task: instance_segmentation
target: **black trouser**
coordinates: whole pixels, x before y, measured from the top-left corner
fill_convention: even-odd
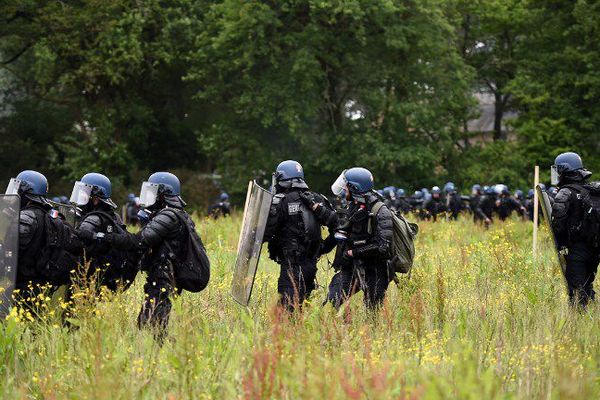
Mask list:
[[[175,291],[175,283],[173,267],[171,262],[165,260],[164,262],[158,265],[153,265],[148,272],[147,282],[144,286],[145,299],[138,317],[138,326],[141,328],[148,325],[158,329],[160,338],[165,332],[168,324],[171,308],[171,302],[170,297]]]
[[[335,308],[339,308],[346,300],[356,293],[362,290],[364,293],[364,300],[365,306],[369,309],[375,309],[379,307],[383,301],[388,287],[393,277],[388,268],[385,262],[380,262],[371,265],[365,264],[361,267],[364,272],[362,276],[359,268],[355,268],[353,264],[348,263],[343,265],[340,271],[335,274],[329,286],[328,297],[328,301],[332,303]]]
[[[566,272],[566,277],[568,285],[569,298],[573,305],[577,300],[580,306],[585,307],[590,300],[594,301],[595,295],[593,288],[593,283],[600,260],[600,253],[598,249],[593,249],[585,243],[574,243],[569,248],[569,252],[566,258],[567,263]]]
[[[300,258],[295,261],[294,260],[284,261],[281,265],[281,270],[278,282],[278,292],[281,296],[280,300],[280,304],[288,310],[293,312],[297,307],[301,307],[302,303],[307,299],[315,288],[315,281],[317,270],[317,259]]]

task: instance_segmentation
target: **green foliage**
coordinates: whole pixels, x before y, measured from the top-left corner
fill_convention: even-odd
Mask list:
[[[373,170],[378,185],[425,186],[451,179],[466,187],[475,181],[491,183],[500,179],[512,186],[528,186],[533,165],[538,162],[545,169],[560,150],[580,151],[590,169],[600,168],[598,146],[600,77],[598,39],[599,6],[593,1],[561,2],[541,0],[436,0],[393,2],[385,0],[177,1],[86,0],[72,2],[5,0],[0,7],[0,131],[0,150],[3,164],[0,179],[5,180],[27,164],[57,178],[72,179],[92,169],[101,170],[126,187],[137,190],[137,177],[159,169],[182,169],[221,175],[221,186],[232,193],[243,193],[247,179],[267,177],[279,160],[293,158],[303,162],[313,188],[324,191],[341,169],[360,164]],[[484,90],[496,99],[496,114],[492,143],[480,148],[478,134],[465,132],[466,121],[478,115],[472,93]],[[512,136],[502,129],[499,116],[508,111],[519,112]],[[15,148],[36,156],[15,159]]]

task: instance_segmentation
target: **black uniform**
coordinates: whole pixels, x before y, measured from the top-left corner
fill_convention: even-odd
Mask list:
[[[507,195],[502,195],[499,199],[499,203],[497,207],[498,217],[499,215],[500,220],[504,221],[510,217],[513,211],[518,211],[519,215],[524,216],[523,207],[519,201],[512,197]]]
[[[268,245],[270,256],[274,261],[280,264],[281,270],[278,282],[278,292],[281,296],[280,303],[290,311],[301,305],[314,289],[317,270],[317,260],[323,251],[323,241],[321,235],[321,226],[329,226],[331,233],[337,226],[337,216],[334,210],[323,196],[309,191],[305,184],[300,184],[305,187],[293,187],[275,196],[272,203],[264,237]],[[320,204],[315,212],[311,209],[311,204]]]
[[[341,262],[339,266],[340,271],[335,274],[329,287],[328,300],[337,308],[352,295],[361,290],[364,292],[364,303],[370,310],[379,306],[383,300],[389,284],[393,278],[393,274],[388,267],[388,262],[391,257],[391,245],[393,238],[393,221],[391,212],[387,207],[383,206],[375,216],[371,215],[371,209],[379,200],[375,195],[367,195],[365,203],[350,203],[348,210],[348,224],[342,228],[348,232],[348,238],[344,245],[338,246],[338,252],[342,252]],[[348,250],[352,250],[352,257],[348,257]]]
[[[442,213],[446,211],[446,207],[444,199],[440,196],[436,198],[432,196],[425,204],[424,208],[427,212],[429,217],[432,217],[434,222],[437,221],[437,216]]]
[[[482,212],[478,212],[479,204],[481,200],[482,196],[480,193],[473,195],[470,196],[469,201],[469,205],[470,209],[473,214],[473,219],[474,223],[482,223],[485,218],[484,214]]]
[[[396,211],[405,214],[409,213],[412,209],[411,203],[404,197],[398,197],[396,200],[395,207]]]
[[[139,205],[137,204],[135,200],[131,200],[126,203],[126,213],[127,223],[136,226],[139,224],[139,220],[138,213],[140,209]]]
[[[483,220],[488,219],[491,221],[493,221],[494,214],[496,207],[497,196],[493,194],[484,194],[478,203],[476,208],[474,212]]]
[[[40,287],[46,285],[52,291],[70,282],[70,271],[77,266],[77,255],[81,253],[82,245],[76,237],[74,229],[60,219],[49,215],[49,207],[33,202],[28,202],[20,212],[19,225],[19,254],[16,283],[15,287],[18,291],[17,296],[28,303],[27,298],[31,297],[40,292]]]
[[[214,204],[210,206],[208,210],[208,214],[215,219],[217,219],[222,216],[225,217],[225,216],[229,216],[231,213],[231,205],[229,201],[218,201],[220,202]]]
[[[457,220],[460,213],[463,209],[462,198],[459,193],[448,193],[446,199],[446,208],[450,215],[450,219]]]
[[[577,299],[580,305],[584,306],[596,297],[593,288],[593,283],[600,259],[600,251],[597,243],[591,243],[588,237],[590,233],[583,227],[584,211],[582,205],[581,194],[578,188],[585,184],[591,173],[582,169],[568,179],[562,179],[559,191],[552,206],[552,228],[555,233],[559,248],[568,248],[566,274],[570,299],[572,303]]]
[[[138,271],[138,264],[140,256],[138,251],[119,250],[105,241],[97,239],[97,234],[124,233],[126,228],[118,214],[109,206],[101,203],[99,207],[85,214],[78,228],[78,235],[85,245],[85,259],[90,262],[89,274],[99,273],[100,283],[113,291],[120,287],[127,289],[134,281]]]

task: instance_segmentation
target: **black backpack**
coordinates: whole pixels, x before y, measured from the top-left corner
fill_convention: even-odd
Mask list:
[[[176,211],[175,213],[187,231],[187,239],[182,249],[178,254],[180,255],[178,264],[175,268],[174,273],[177,288],[186,290],[190,292],[199,292],[206,288],[209,282],[210,276],[210,262],[201,239],[196,231],[194,222],[188,214],[182,211]]]
[[[43,276],[55,285],[62,285],[70,283],[70,271],[75,269],[78,264],[78,257],[67,250],[72,244],[75,236],[74,229],[60,219],[52,217],[49,213],[43,213],[43,222],[46,241],[37,262],[36,268]]]
[[[588,243],[594,247],[600,247],[600,182],[593,182],[583,185],[571,184],[562,186],[568,188],[576,192],[581,203],[583,215],[580,231],[588,237]]]

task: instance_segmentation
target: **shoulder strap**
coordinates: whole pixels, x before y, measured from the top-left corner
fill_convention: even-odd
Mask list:
[[[372,207],[371,211],[373,215],[374,216],[375,216],[379,213],[380,209],[384,206],[384,203],[380,201],[377,201],[373,207]]]
[[[111,225],[116,228],[119,232],[119,233],[123,233],[125,231],[121,225],[116,221],[114,219],[110,214],[104,211],[99,210],[95,210],[87,214],[88,215],[98,215],[107,219],[110,221]]]
[[[371,209],[371,216],[369,219],[368,223],[367,232],[372,235],[373,229],[373,221],[376,217],[379,212],[384,205],[384,203],[380,201],[377,201],[373,206]]]

